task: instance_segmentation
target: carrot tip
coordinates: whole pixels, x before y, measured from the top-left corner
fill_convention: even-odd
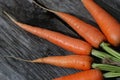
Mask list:
[[[6,11],[3,11],[3,12],[8,18],[14,22],[16,22],[16,20],[11,17]]]
[[[27,62],[31,62],[32,64],[32,61],[31,60],[27,60],[20,58],[19,58],[12,56],[2,56],[5,58],[11,58],[21,61]]]
[[[39,7],[50,12],[55,13],[56,13],[56,11],[46,8],[40,5],[36,2],[33,0],[33,3]]]

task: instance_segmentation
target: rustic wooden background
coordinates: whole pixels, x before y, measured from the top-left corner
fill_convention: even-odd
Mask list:
[[[70,74],[77,72],[79,72],[78,70],[62,68],[45,64],[36,64],[28,63],[16,60],[9,58],[4,58],[1,56],[14,56],[26,59],[35,59],[39,57],[51,56],[58,55],[64,55],[73,54],[43,39],[37,37],[27,32],[20,28],[7,18],[2,12],[2,11],[6,11],[17,19],[17,20],[27,24],[34,25],[41,27],[43,27],[51,30],[60,32],[67,35],[77,38],[82,38],[76,34],[69,26],[56,16],[55,15],[44,10],[39,8],[33,4],[32,5],[32,0],[0,0],[0,80],[50,80],[53,78],[62,76]],[[55,10],[69,13],[93,25],[97,27],[97,25],[94,20],[87,11],[82,4],[80,0],[38,0],[39,3],[51,9]],[[95,0],[96,2],[97,3],[105,9],[111,14],[119,21],[120,21],[120,0]],[[107,79],[110,80],[120,80],[120,78],[116,79],[112,79]],[[117,48],[120,50],[120,47]]]

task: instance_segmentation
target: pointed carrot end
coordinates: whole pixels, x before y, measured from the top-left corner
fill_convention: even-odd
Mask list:
[[[33,62],[31,60],[27,60],[20,58],[13,56],[2,56],[5,58],[12,58],[20,61],[27,62]]]
[[[33,0],[32,2],[39,7],[52,13],[56,13],[56,11],[46,8],[39,4]]]
[[[5,11],[2,12],[11,20],[16,23],[17,21],[13,18]]]
[[[30,62],[35,63],[43,63],[43,58],[40,58],[38,59],[33,60]]]

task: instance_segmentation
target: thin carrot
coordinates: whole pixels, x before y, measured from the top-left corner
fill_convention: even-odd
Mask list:
[[[119,46],[120,44],[120,26],[118,21],[103,9],[98,5],[93,1],[95,0],[81,0],[84,5],[86,8],[96,21],[105,35],[108,40],[111,44],[115,46]]]
[[[86,42],[82,41],[83,40],[73,38],[57,32],[51,31],[46,29],[40,28],[33,26],[32,26],[25,24],[19,22],[14,19],[5,12],[4,12],[13,22],[23,29],[37,36],[45,39],[63,48],[76,54],[81,54],[90,55],[90,52],[92,48],[91,45]]]
[[[91,69],[91,65],[93,61],[93,58],[89,56],[83,55],[69,55],[65,56],[52,56],[40,58],[33,60],[26,60],[14,57],[12,57],[12,58],[23,61],[27,62],[36,63],[44,63],[56,66],[61,67],[67,68],[71,68],[81,70],[87,70]]]
[[[81,55],[68,55],[66,56],[52,56],[40,58],[33,60],[27,60],[19,58],[17,58],[13,56],[3,56],[1,57],[9,58],[13,58],[17,60],[28,62],[33,63],[44,63],[57,66],[59,67],[70,68],[81,70],[86,70],[85,72],[81,72],[73,74],[66,76],[65,76],[58,78],[52,80],[103,80],[103,77],[100,71],[98,71],[100,70],[111,72],[109,73],[105,73],[104,76],[106,78],[112,77],[116,77],[119,76],[120,72],[120,67],[118,66],[114,66],[106,64],[99,64],[93,63],[93,58],[89,56]],[[94,68],[96,68],[92,70],[89,69]],[[96,70],[98,69],[100,69],[98,70]],[[112,75],[113,74],[115,75]]]
[[[47,63],[53,65],[62,67],[71,68],[82,70],[87,70],[91,69],[91,65],[93,60],[92,57],[88,56],[80,55],[69,55],[67,56],[53,56],[49,57],[41,58],[31,61],[31,62],[38,63]]]
[[[92,69],[90,70],[84,71],[72,74],[65,76],[63,76],[58,78],[52,79],[55,80],[104,80],[103,76],[101,71],[96,69]]]
[[[98,30],[94,27],[88,24],[73,16],[69,14],[65,13],[52,10],[45,8],[40,5],[34,1],[32,2],[34,3],[38,6],[46,10],[55,14],[68,23],[74,30],[78,32],[78,34],[79,34],[87,41],[93,46],[97,48],[100,46],[101,47],[106,51],[119,59],[120,54],[116,52],[116,51],[109,47],[109,45],[105,46],[103,45],[109,44],[104,42],[105,38],[103,34]],[[103,29],[106,29],[107,30],[106,32],[108,35],[109,33],[112,41],[112,37],[114,37],[113,40],[116,40],[116,44],[120,45],[119,44],[120,40],[120,29],[118,25],[117,27],[119,28],[116,28],[116,32],[113,30],[115,30],[114,26],[110,31],[108,27],[107,29],[105,28]],[[101,22],[105,20],[100,20]],[[100,13],[102,12],[98,12],[98,14]],[[101,18],[104,19],[104,18],[105,17]],[[114,21],[113,23],[115,24]],[[111,21],[110,23],[112,23]],[[114,55],[113,53],[114,51]],[[108,36],[109,38],[109,35]]]
[[[109,64],[103,64],[93,63],[93,58],[87,55],[69,55],[65,56],[52,56],[40,58],[32,60],[27,60],[19,58],[12,56],[4,56],[2,57],[9,58],[13,58],[17,60],[28,62],[35,63],[44,63],[57,66],[60,67],[70,68],[82,70],[87,70],[92,68],[96,68],[104,71],[115,72],[120,72],[120,68],[119,66],[115,66],[108,63]],[[96,56],[97,57],[102,59],[102,60],[106,59],[110,59],[112,61],[117,63],[118,65],[119,63],[119,59],[118,59],[113,56],[109,55],[109,54],[94,50],[92,50],[92,55]]]
[[[69,68],[71,68],[81,70],[88,70],[92,68],[96,68],[100,70],[106,71],[119,73],[120,72],[120,68],[119,66],[115,66],[108,64],[103,64],[93,63],[93,58],[89,56],[83,55],[68,55],[66,56],[52,56],[40,58],[32,60],[27,60],[19,58],[12,56],[4,56],[2,57],[9,58],[13,58],[17,60],[28,62],[35,63],[44,63],[60,67]],[[107,54],[102,53],[102,55],[105,59],[106,58],[105,55]],[[95,50],[94,54],[97,53],[97,54],[101,52],[96,52]],[[96,55],[99,57],[101,57],[101,55]],[[108,58],[110,55],[107,55]],[[113,61],[117,61],[115,60],[117,59],[113,60]],[[111,77],[115,77],[117,76],[113,76]],[[109,74],[108,76],[110,76]]]
[[[91,53],[91,54],[95,56],[99,54],[98,53],[94,51],[96,50],[92,49],[91,45],[79,39],[72,38],[70,37],[57,32],[52,31],[45,29],[36,27],[21,23],[17,21],[10,16],[5,12],[4,12],[10,19],[20,27],[25,30],[35,35],[37,35],[37,36],[45,39],[63,48],[76,54],[79,54],[90,55],[90,51]],[[100,46],[109,53],[115,57],[120,61],[120,56],[119,58],[120,54],[119,53],[109,47],[108,44],[107,44],[103,42]]]
[[[88,42],[93,46],[97,48],[99,47],[100,43],[104,41],[105,39],[105,37],[98,29],[91,25],[86,23],[83,21],[74,16],[71,15],[63,12],[60,12],[52,10],[45,8],[38,4],[34,1],[32,2],[34,3],[41,8],[42,8],[57,15],[58,16],[68,24],[81,36]]]

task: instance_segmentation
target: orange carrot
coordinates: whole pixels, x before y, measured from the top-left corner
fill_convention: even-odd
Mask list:
[[[52,56],[41,58],[39,58],[28,62],[37,63],[44,63],[57,66],[61,67],[70,68],[81,70],[87,70],[91,69],[93,59],[91,58],[93,57],[82,55],[69,55],[65,56]]]
[[[93,63],[93,58],[87,55],[69,55],[65,56],[52,56],[40,58],[32,60],[27,60],[19,58],[12,56],[4,56],[2,57],[9,58],[14,58],[14,59],[26,62],[37,63],[43,63],[52,65],[60,67],[69,68],[71,68],[81,70],[90,70],[92,68],[96,68],[104,71],[115,72],[120,72],[120,67],[116,66],[109,65],[107,64],[103,64]],[[106,54],[104,56],[103,52],[102,55],[98,55],[100,57],[105,56]],[[102,57],[105,58],[107,57]],[[111,76],[114,77],[116,76]],[[97,55],[98,53],[99,53],[98,51]]]
[[[89,56],[85,55],[69,55],[65,56],[52,56],[40,58],[33,60],[25,60],[23,59],[10,56],[7,56],[18,60],[19,60],[27,62],[36,63],[43,63],[52,65],[60,67],[69,68],[71,68],[81,70],[87,70],[91,69],[93,60],[93,58]]]
[[[105,37],[98,29],[91,25],[86,23],[83,21],[74,16],[71,15],[63,12],[54,11],[43,7],[38,4],[34,1],[32,2],[34,3],[40,7],[57,15],[58,16],[68,24],[81,36],[88,42],[93,46],[97,48],[99,47],[100,43],[104,41],[105,39]]]
[[[73,38],[57,32],[51,31],[46,29],[40,28],[33,26],[32,26],[25,24],[21,23],[17,21],[11,17],[5,12],[4,12],[13,22],[23,29],[37,36],[45,39],[63,48],[76,54],[81,54],[90,55],[90,52],[92,48],[91,45],[86,42],[83,41],[78,39]]]
[[[92,69],[90,70],[84,71],[72,74],[58,78],[52,79],[55,80],[104,80],[103,76],[101,71],[96,69]]]
[[[96,21],[105,35],[108,40],[112,45],[116,46],[120,45],[120,27],[119,22],[108,13],[98,5],[93,1],[95,0],[82,0],[82,2],[86,8],[90,13]]]

